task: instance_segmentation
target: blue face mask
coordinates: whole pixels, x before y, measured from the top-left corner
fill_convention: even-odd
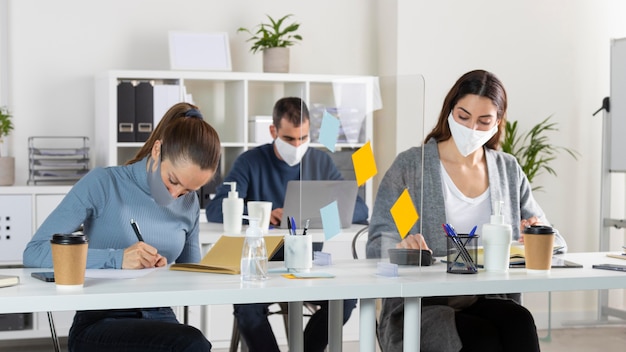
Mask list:
[[[148,161],[147,180],[151,193],[152,197],[157,204],[167,207],[169,205],[175,200],[171,195],[167,189],[161,177],[161,163],[159,160],[156,170],[152,172],[154,164],[158,162],[150,158]]]

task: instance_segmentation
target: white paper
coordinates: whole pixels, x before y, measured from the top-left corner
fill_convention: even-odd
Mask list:
[[[142,277],[147,275],[160,268],[146,268],[144,269],[139,269],[135,270],[129,269],[86,269],[85,276],[87,278],[94,278],[117,279],[132,279]]]

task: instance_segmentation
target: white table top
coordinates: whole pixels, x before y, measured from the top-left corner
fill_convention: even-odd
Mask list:
[[[53,283],[46,283],[30,277],[30,273],[41,269],[0,269],[0,275],[20,275],[21,283],[17,286],[0,288],[0,313],[128,308],[165,306],[203,305],[284,301],[357,299],[393,297],[413,297],[494,293],[580,290],[626,288],[626,273],[613,271],[592,269],[591,265],[597,263],[609,263],[626,264],[623,260],[609,258],[603,253],[575,253],[564,255],[567,259],[583,264],[583,268],[552,269],[549,275],[527,274],[525,269],[510,269],[509,273],[495,274],[482,271],[475,275],[446,274],[443,262],[427,267],[401,267],[397,278],[380,277],[376,275],[376,260],[339,261],[328,267],[314,267],[314,271],[329,272],[337,277],[330,279],[287,279],[273,272],[269,280],[259,283],[241,283],[239,276],[177,271],[161,269],[137,279],[101,279],[87,278],[83,289],[76,292],[58,291]],[[279,261],[269,264],[281,266]]]

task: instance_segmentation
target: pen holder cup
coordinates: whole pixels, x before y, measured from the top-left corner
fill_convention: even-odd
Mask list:
[[[285,266],[289,272],[309,272],[312,266],[313,249],[312,236],[308,235],[286,235],[284,238],[284,256]]]
[[[475,274],[478,272],[477,267],[477,259],[478,253],[477,244],[478,236],[470,236],[466,234],[459,234],[456,236],[446,236],[447,240],[447,272],[457,274]]]

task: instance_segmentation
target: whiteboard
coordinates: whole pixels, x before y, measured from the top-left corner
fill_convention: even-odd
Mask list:
[[[609,152],[610,156],[609,171],[626,172],[626,38],[611,40],[611,60],[610,67],[611,71],[610,96],[610,141],[610,147]]]

